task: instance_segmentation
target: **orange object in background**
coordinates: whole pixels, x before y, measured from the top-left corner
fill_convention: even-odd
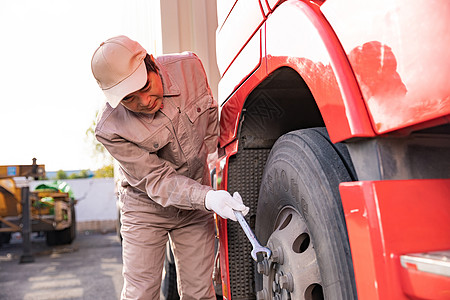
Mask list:
[[[75,207],[76,201],[71,194],[70,188],[64,183],[59,185],[64,188],[64,191],[57,188],[53,188],[49,190],[39,189],[31,192],[25,193],[27,197],[29,208],[26,215],[24,209],[25,201],[23,191],[25,185],[28,191],[28,184],[17,185],[15,178],[26,177],[40,178],[45,176],[45,165],[36,165],[36,160],[33,159],[33,165],[18,165],[0,166],[0,233],[1,237],[0,242],[8,242],[12,232],[21,232],[28,235],[32,232],[46,232],[47,244],[51,245],[66,244],[71,243],[74,239],[76,235],[76,230]],[[27,241],[29,245],[23,246],[29,250],[31,246],[28,239]],[[29,226],[30,231],[24,232],[24,228]],[[25,218],[29,210],[29,219]],[[47,201],[50,197],[52,201]]]

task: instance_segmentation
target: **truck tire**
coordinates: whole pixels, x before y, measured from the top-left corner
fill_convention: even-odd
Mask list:
[[[11,239],[12,234],[8,232],[3,232],[5,233],[0,233],[0,247],[4,244],[9,244]]]
[[[70,243],[72,243],[74,239],[75,241],[77,231],[76,224],[76,214],[74,205],[72,204],[71,208],[72,222],[71,226],[69,227],[70,229],[70,239],[71,239]]]
[[[12,234],[11,232],[1,232],[0,235],[0,246],[1,248],[2,244],[6,244],[10,243],[11,238]],[[2,228],[2,223],[0,220],[0,228]]]
[[[325,128],[313,128],[291,132],[279,138],[272,149],[265,167],[260,189],[255,227],[256,234],[262,244],[267,245],[273,252],[272,258],[258,263],[255,281],[258,299],[311,299],[315,300],[328,299],[357,299],[353,268],[345,221],[338,188],[340,182],[352,181],[353,168],[345,145],[331,143]]]
[[[54,246],[66,244],[70,244],[71,242],[70,236],[71,234],[70,227],[69,227],[62,230],[60,230],[48,231],[46,237],[46,242],[48,246]]]
[[[72,222],[70,226],[62,230],[47,231],[46,236],[46,242],[48,246],[53,246],[67,244],[71,244],[75,238],[76,236],[76,228],[75,209],[73,205],[71,207]]]

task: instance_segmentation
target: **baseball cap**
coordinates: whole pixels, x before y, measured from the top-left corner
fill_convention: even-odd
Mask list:
[[[134,41],[124,35],[110,38],[101,44],[94,53],[91,62],[91,66],[92,72],[98,84],[107,98],[107,101],[114,109],[125,96],[142,88],[147,83],[147,72],[144,61],[147,52],[138,42]]]

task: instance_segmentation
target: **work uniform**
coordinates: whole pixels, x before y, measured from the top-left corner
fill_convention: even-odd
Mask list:
[[[108,103],[99,115],[95,132],[97,138],[120,164],[120,183],[119,200],[121,211],[123,245],[124,277],[123,299],[158,299],[166,244],[169,235],[172,243],[178,275],[178,287],[182,299],[215,299],[211,278],[212,276],[214,253],[214,229],[213,214],[204,207],[204,200],[207,192],[211,190],[209,170],[207,164],[207,155],[216,151],[218,134],[217,105],[212,96],[202,64],[194,53],[160,56],[156,60],[163,86],[163,107],[152,115],[133,112],[120,105],[113,109]]]

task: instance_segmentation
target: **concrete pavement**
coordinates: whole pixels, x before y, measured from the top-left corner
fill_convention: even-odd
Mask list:
[[[122,278],[121,271],[122,267],[121,250],[121,245],[115,233],[102,234],[98,233],[92,233],[88,234],[78,233],[77,237],[71,245],[56,246],[52,247],[47,246],[44,237],[32,236],[32,250],[34,263],[19,264],[22,249],[20,237],[13,236],[11,242],[0,247],[0,300],[6,300],[81,299],[85,300],[94,299],[106,299],[110,300],[119,299],[122,286]]]

